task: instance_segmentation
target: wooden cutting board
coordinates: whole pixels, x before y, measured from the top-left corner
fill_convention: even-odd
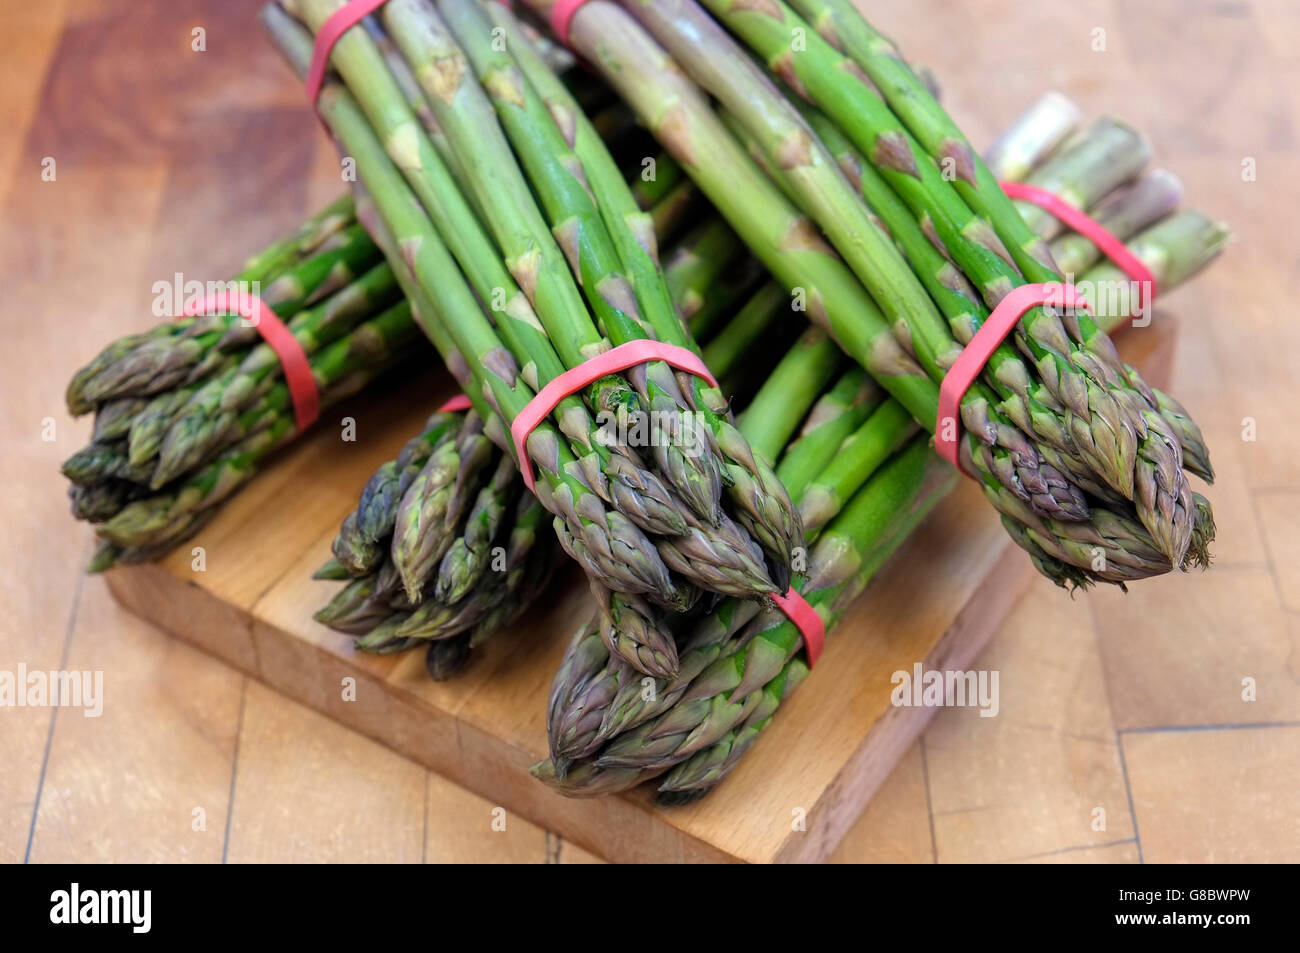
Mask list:
[[[652,784],[622,796],[585,800],[563,798],[529,776],[528,767],[546,755],[545,709],[549,686],[570,635],[590,614],[589,596],[575,569],[566,568],[534,611],[489,642],[457,679],[437,684],[425,675],[423,650],[381,658],[353,651],[351,639],[315,623],[311,616],[340,585],[311,580],[311,574],[328,556],[332,538],[369,474],[396,451],[452,389],[446,377],[428,376],[359,401],[325,417],[313,435],[288,451],[230,502],[199,535],[158,564],[115,568],[107,576],[112,593],[128,608],[284,693],[356,729],[492,801],[614,862],[812,862],[826,859],[935,711],[891,706],[891,677],[895,671],[968,669],[1030,580],[1029,560],[1008,541],[993,511],[967,480],[940,505],[884,569],[832,637],[819,664],[735,771],[709,796],[689,806],[666,808],[654,804]],[[1123,350],[1157,384],[1167,378],[1175,325],[1159,321],[1127,335]],[[356,440],[342,440],[343,414],[355,419]],[[201,547],[204,569],[196,571],[195,547]]]

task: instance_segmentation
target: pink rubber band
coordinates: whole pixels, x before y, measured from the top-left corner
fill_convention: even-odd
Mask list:
[[[320,410],[320,394],[305,351],[289,329],[266,303],[251,294],[219,292],[200,300],[194,299],[185,305],[181,316],[226,313],[237,314],[245,318],[272,349],[279,360],[290,395],[298,430],[303,432],[318,418]]]
[[[785,595],[773,595],[773,600],[800,632],[804,640],[807,651],[809,668],[815,665],[823,650],[825,641],[825,627],[822,618],[800,593],[790,588]]]
[[[535,478],[532,466],[526,456],[525,444],[528,436],[554,409],[560,401],[600,378],[648,361],[662,361],[679,370],[686,371],[704,379],[714,388],[718,383],[699,357],[687,348],[658,341],[644,339],[629,342],[602,353],[559,375],[543,387],[515,418],[510,429],[520,471],[528,489],[534,492]]]
[[[471,409],[472,404],[468,396],[462,393],[454,396],[446,401],[443,405],[439,407],[437,412],[463,412]]]
[[[1025,312],[1037,306],[1048,305],[1059,308],[1087,308],[1086,303],[1075,287],[1054,282],[1023,285],[1015,288],[1002,299],[947,372],[940,385],[938,409],[935,431],[935,446],[940,455],[961,470],[959,451],[961,428],[959,405],[970,385],[979,375],[992,354],[1013,329]]]
[[[1108,259],[1128,275],[1130,279],[1139,285],[1141,296],[1140,313],[1144,314],[1154,298],[1158,287],[1155,276],[1145,264],[1125,246],[1123,242],[1094,219],[1046,189],[1024,183],[1004,182],[1000,185],[1009,198],[1030,202],[1049,212],[1076,232],[1093,242]]]
[[[563,45],[570,46],[569,32],[572,19],[577,10],[587,2],[587,0],[557,0],[551,7],[549,21],[552,29]]]
[[[349,29],[386,2],[386,0],[352,0],[328,17],[322,25],[315,38],[313,52],[306,80],[306,90],[310,102],[315,106],[322,89],[331,51],[341,36]]]

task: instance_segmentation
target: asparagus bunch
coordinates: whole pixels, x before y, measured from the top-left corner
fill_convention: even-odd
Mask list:
[[[654,686],[654,691],[593,664],[594,643],[581,631],[560,673],[551,702],[552,723],[561,724],[565,743],[581,738],[588,756],[572,762],[552,758],[534,767],[534,774],[566,795],[593,796],[624,790],[681,765],[661,791],[668,793],[700,785],[711,788],[734,765],[771,720],[782,700],[802,682],[809,669],[797,652],[802,642],[795,626],[778,613],[748,614],[732,603],[699,624],[686,643],[692,678]],[[851,498],[849,506],[825,529],[812,551],[804,595],[828,624],[834,624],[888,557],[958,479],[929,450],[923,437],[915,437]]]
[[[599,0],[579,8],[571,23],[570,42],[623,96],[778,280],[815,301],[811,314],[926,427],[936,426],[937,383],[999,299],[1021,282],[1060,280],[1046,242],[1033,232],[923,84],[847,2],[798,3],[817,28],[778,0],[764,6],[707,0],[715,19],[690,0],[626,0],[620,7]],[[1055,579],[1121,582],[1206,562],[1213,526],[1207,502],[1194,494],[1183,472],[1192,446],[1204,446],[1190,416],[1175,411],[1119,359],[1095,317],[1040,308],[1027,313],[1014,335],[994,355],[962,403],[963,459],[1007,518],[1057,536]],[[1115,161],[1109,186],[1144,158],[1145,147],[1130,136],[1125,161]],[[1108,560],[1084,559],[1071,539],[1099,540]],[[1144,557],[1124,557],[1127,539]],[[550,0],[534,0],[530,5],[545,13]],[[807,42],[789,43],[792,29]]]
[[[116,340],[73,376],[66,394],[70,413],[96,413],[92,441],[65,462],[74,517],[95,523],[100,544],[89,568],[97,572],[116,563],[154,559],[198,529],[214,512],[213,507],[247,481],[265,455],[297,435],[294,407],[277,357],[252,326],[234,314],[215,314],[180,319]],[[356,217],[351,199],[341,199],[311,219],[292,235],[257,254],[225,288],[256,295],[282,319],[305,353],[324,406],[346,397],[393,365],[419,339],[408,305],[401,300],[395,276]]]
[[[473,649],[512,621],[542,590],[554,569],[555,541],[537,499],[525,493],[512,459],[483,437],[483,419],[473,411],[434,413],[421,433],[409,440],[395,460],[384,463],[366,483],[356,508],[344,521],[333,545],[334,557],[316,576],[348,582],[314,618],[336,630],[356,635],[359,650],[386,654],[427,645],[427,669],[436,680],[449,678],[468,660]]]
[[[731,771],[774,716],[781,703],[807,674],[796,629],[778,612],[757,613],[732,602],[678,632],[681,660],[678,677],[644,685],[640,676],[604,649],[592,624],[578,631],[554,680],[548,711],[551,757],[534,768],[534,774],[562,792],[579,797],[611,793],[659,776],[661,799],[672,804],[703,795]],[[802,590],[830,628],[878,567],[943,490],[943,470],[934,471],[906,409],[856,372],[842,375],[810,411],[801,434],[787,446],[776,471],[798,503],[807,534],[815,541],[810,578]],[[1223,229],[1195,211],[1174,212],[1182,191],[1170,174],[1157,170],[1121,187],[1089,209],[1149,267],[1166,290],[1186,279],[1218,253],[1227,238]],[[1100,175],[1109,160],[1102,143],[1111,124],[1103,122],[1065,148],[1058,148],[1063,136],[1041,121],[1042,106],[1032,109],[1009,133],[1036,165],[1020,175],[1046,187]],[[1028,513],[1023,524],[1007,519],[1008,529],[1045,573],[1064,583],[1057,559],[1038,543],[1053,534],[1042,532]],[[1055,239],[1085,268],[1101,255],[1083,236],[1068,234]],[[1087,270],[1080,284],[1086,292],[1116,278],[1116,269],[1107,262]],[[1101,326],[1116,329],[1125,316],[1099,297],[1094,311]],[[770,414],[763,401],[778,394],[759,396],[741,418],[742,431],[753,414]],[[1159,554],[1129,538],[1128,557],[1156,559]],[[1040,147],[1036,140],[1049,136],[1055,141]]]
[[[647,689],[640,676],[619,660],[602,653],[588,627],[577,635],[555,680],[548,712],[552,755],[534,773],[563,792],[580,797],[610,793],[667,773],[659,789],[672,801],[705,793],[731,770],[807,671],[798,633],[782,615],[770,611],[757,617],[740,604],[728,604],[681,634],[679,675]],[[817,541],[810,557],[810,578],[802,590],[830,628],[939,492],[919,475],[927,470],[915,457],[925,454],[924,440],[913,437],[918,427],[899,403],[856,388],[847,374],[818,402],[801,435],[785,452],[777,469],[798,502],[807,533]],[[1205,259],[1221,247],[1223,232],[1194,212],[1173,214],[1141,234],[1129,246],[1152,265],[1162,258]],[[1052,563],[1033,531],[1013,536],[1037,562]],[[879,469],[892,450],[912,438],[892,464]],[[870,515],[877,520],[897,519],[891,526],[860,523]],[[928,471],[930,481],[952,473]],[[866,415],[847,438],[840,437]]]
[[[593,126],[513,20],[494,21],[472,2],[390,2],[367,28],[352,28],[335,45],[331,61],[339,75],[324,88],[318,106],[357,169],[398,254],[394,260],[425,328],[481,407],[488,433],[499,439],[535,392],[567,369],[617,344],[648,338],[694,347],[669,297],[650,224]],[[792,508],[769,465],[756,458],[735,429],[720,391],[698,378],[652,361],[597,381],[563,402],[528,439],[528,465],[537,471],[537,497],[553,515],[560,542],[604,589],[680,610],[695,603],[701,590],[758,598],[785,589],[801,536]],[[313,32],[340,4],[335,0],[297,0],[266,9],[263,18],[278,46],[301,68]],[[509,38],[505,44],[493,43],[494,25]],[[413,104],[412,91],[423,90],[424,101]]]
[[[344,521],[333,545],[334,557],[316,575],[348,583],[315,615],[318,621],[356,637],[358,649],[388,654],[426,645],[429,672],[437,679],[451,677],[468,659],[472,648],[511,620],[540,591],[554,564],[554,537],[543,524],[541,505],[525,491],[510,456],[497,450],[484,435],[484,421],[473,410],[463,413],[438,412],[395,458],[379,467],[362,490],[357,507]],[[668,677],[676,670],[675,645],[661,642],[659,611],[639,598],[601,590],[603,624],[599,631],[610,651],[643,672]],[[749,360],[745,368],[737,368],[745,354],[744,342],[777,322],[781,307],[788,303],[784,292],[768,284],[710,344],[718,374],[740,380],[760,376],[762,363]],[[711,229],[700,227],[669,247],[676,260],[702,260]],[[368,198],[358,204],[364,218],[371,208]],[[828,360],[825,346],[819,360]]]

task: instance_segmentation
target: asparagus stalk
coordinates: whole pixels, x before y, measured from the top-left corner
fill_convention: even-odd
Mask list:
[[[502,585],[491,594],[491,607],[469,631],[471,648],[476,647],[505,627],[531,605],[546,587],[556,567],[554,536],[545,530],[545,512],[536,500],[524,495],[516,505],[516,516],[506,541]]]
[[[142,468],[150,467],[149,474],[156,468],[156,457],[173,419],[203,385],[199,384],[191,384],[166,391],[154,396],[132,422],[127,438],[128,458],[133,466]]]
[[[580,116],[575,103],[545,104],[507,49],[494,49],[491,21],[474,0],[443,0],[441,8],[494,106],[509,139],[543,205],[548,221],[592,306],[599,327],[614,345],[661,335],[671,327],[679,330],[662,276],[653,265],[635,275],[625,263],[629,244],[639,248],[631,228],[610,209],[604,219],[595,194],[601,171],[611,174],[618,186],[626,190],[624,179],[593,130],[584,125],[583,153],[578,153],[576,127],[567,140],[557,122],[556,105],[568,108],[557,115],[576,126]],[[660,472],[697,515],[712,523],[720,513],[721,473],[713,446],[697,433],[687,434],[690,409],[671,369],[660,361],[637,367],[630,376],[649,418],[650,442]],[[649,223],[628,195],[643,234],[650,234]],[[527,41],[520,35],[503,45],[522,52]],[[622,248],[616,248],[611,232],[627,236]]]
[[[611,340],[620,344],[647,334],[681,346],[692,346],[673,311],[667,286],[650,251],[654,237],[618,169],[586,119],[536,56],[529,57],[527,39],[510,29],[515,22],[506,10],[493,13],[511,51],[494,51],[488,32],[489,22],[476,5],[465,0],[444,0],[443,6],[471,57],[550,215],[553,229],[562,237]],[[656,419],[668,421],[658,437],[651,437],[660,470],[707,524],[721,519],[716,504],[719,461],[724,468],[738,520],[764,548],[776,568],[776,588],[787,582],[790,554],[802,543],[789,501],[775,476],[755,459],[724,415],[725,402],[720,393],[691,376],[684,382],[710,434],[700,433],[692,417],[680,414],[688,406],[668,366],[652,362],[631,372],[651,415],[651,431],[656,431]],[[549,95],[545,105],[532,85],[536,82]],[[765,571],[755,581],[760,590],[768,584]],[[688,576],[694,563],[688,559],[679,564]],[[561,126],[573,130],[562,137]],[[748,558],[735,565],[748,566]]]
[[[955,357],[958,345],[942,325],[934,305],[885,234],[860,203],[853,201],[851,186],[835,171],[833,158],[782,95],[692,0],[658,0],[628,5],[711,92],[720,97],[744,127],[759,154],[824,231],[892,321],[895,334],[937,381]],[[1017,462],[998,471],[1009,474],[1010,488],[1043,512],[1062,518],[1086,518],[1086,504],[1081,493],[1055,468],[1043,467],[1029,442],[989,417],[987,400],[978,390],[968,398],[984,425],[976,430],[994,447],[998,436],[1012,445],[1004,448]]]
[[[149,406],[149,399],[142,397],[124,397],[105,402],[98,408],[93,425],[92,442],[105,443],[127,436],[136,419]]]
[[[512,461],[506,456],[502,456],[488,481],[478,493],[460,536],[449,547],[440,564],[435,584],[434,597],[444,603],[456,603],[482,578],[489,565],[491,544],[501,526],[506,510],[517,487],[518,473]]]
[[[1117,191],[1101,202],[1088,209],[1090,216],[1112,234],[1122,239],[1126,239],[1174,212],[1182,198],[1182,186],[1176,177],[1165,170],[1158,169],[1144,175],[1131,185]],[[1051,242],[1050,249],[1063,274],[1071,280],[1101,259],[1103,253],[1090,239],[1071,231]],[[1038,184],[1031,176],[1031,183]]]
[[[698,192],[689,180],[677,184],[661,201],[652,208],[651,215],[654,230],[661,242],[677,237],[698,204]]]
[[[513,354],[526,356],[524,367],[533,388],[541,386],[565,370],[530,302],[511,276],[476,216],[483,203],[466,201],[454,180],[453,169],[465,180],[464,162],[452,151],[451,138],[440,124],[438,139],[428,140],[421,129],[437,122],[431,116],[418,123],[400,84],[386,68],[394,57],[385,58],[367,36],[353,29],[336,44],[332,60],[360,98],[356,103],[343,90],[330,94],[344,103],[331,109],[352,115],[359,103],[409,184],[418,196],[479,297],[492,308],[497,327]],[[680,531],[680,524],[656,476],[643,472],[635,483],[646,491],[638,497],[629,486],[607,483],[601,470],[608,466],[609,452],[596,437],[596,428],[579,397],[561,401],[554,416],[582,462],[583,478],[606,501],[623,508],[624,513],[650,531]],[[282,48],[288,47],[302,67],[303,40],[276,8],[268,8],[264,17]],[[627,403],[626,386],[608,378],[589,387],[593,406],[618,409]],[[335,0],[290,5],[316,29],[339,4]],[[363,137],[369,149],[373,135],[358,122],[349,121],[352,138]]]
[[[1071,100],[1057,92],[1051,91],[1040,97],[1009,127],[1000,135],[985,153],[984,160],[991,173],[1001,181],[1021,181],[1059,147],[1075,129],[1081,120],[1081,111]],[[805,14],[809,13],[809,8],[803,7]]]
[[[706,364],[720,380],[725,378],[735,370],[761,335],[776,322],[788,307],[789,299],[784,289],[770,281],[762,284],[727,323],[722,330],[705,345],[702,354]]]
[[[436,413],[429,419],[424,430],[405,444],[397,458],[380,467],[363,488],[357,508],[347,517],[332,547],[335,558],[348,573],[355,576],[365,575],[376,570],[389,548],[387,544],[394,531],[399,504],[412,484],[422,472],[427,461],[445,441],[453,439],[460,429],[460,417],[449,413]]]
[[[140,485],[129,480],[111,478],[86,485],[69,485],[69,497],[74,518],[96,523],[105,521],[118,513],[127,504],[144,495],[145,491]]]
[[[777,365],[740,418],[740,428],[749,436],[756,452],[768,459],[776,460],[812,405],[831,382],[842,361],[842,354],[833,339],[818,328],[809,328]]]
[[[433,680],[442,681],[449,679],[459,671],[470,656],[470,632],[465,632],[453,637],[429,642],[426,657],[426,670]]]
[[[373,573],[352,580],[345,586],[323,607],[313,615],[316,620],[339,631],[363,636],[388,618],[393,610],[389,600],[381,592],[377,593],[378,573]]]
[[[632,184],[632,194],[637,205],[641,210],[649,211],[669,197],[677,186],[688,181],[682,168],[670,155],[661,152],[653,157],[653,175],[645,176],[640,169]]]
[[[391,247],[400,257],[389,256],[407,295],[416,301],[423,327],[453,369],[470,383],[469,392],[489,399],[505,421],[520,413],[534,392],[521,375],[534,373],[535,364],[522,369],[500,342],[422,207],[379,143],[350,93],[336,82],[328,82],[320,95],[319,107],[348,153],[356,158],[360,176],[379,213],[376,220],[392,233]],[[591,470],[581,470],[558,431],[546,423],[532,431],[526,448],[532,464],[540,470],[539,497],[545,506],[563,520],[556,528],[567,548],[594,576],[623,591],[653,593],[671,604],[679,595],[649,539],[622,512],[606,510],[603,501],[590,489]],[[311,39],[275,5],[263,8],[263,22],[295,68],[304,73],[310,55]]]
[[[802,496],[808,482],[818,471],[820,464],[833,458],[835,452],[886,398],[883,392],[861,368],[853,368],[843,374],[829,391],[818,400],[804,422],[797,437],[787,448],[778,465],[777,473],[793,496]]]
[[[220,451],[232,421],[258,398],[282,374],[278,356],[268,343],[255,345],[238,365],[201,385],[171,416],[158,448],[158,459],[149,484],[156,489]],[[287,327],[308,357],[353,328],[371,313],[396,299],[397,286],[390,268],[382,262],[361,277],[316,306],[296,314]]]
[[[197,512],[216,505],[251,477],[259,460],[297,434],[287,386],[280,382],[270,390],[264,402],[246,415],[240,425],[247,436],[181,484],[180,488],[130,503],[96,530],[100,536],[118,546],[136,548],[174,543],[185,535]],[[352,394],[408,353],[419,337],[405,301],[358,327],[350,334],[319,352],[310,364],[324,407]]]
[[[723,219],[714,217],[694,229],[669,255],[664,266],[664,275],[669,289],[680,310],[683,319],[687,321],[696,337],[701,337],[709,332],[708,322],[696,321],[696,316],[709,300],[721,275],[738,265],[745,257],[744,246]],[[709,322],[717,321],[714,315]]]
[[[117,440],[103,443],[92,443],[78,451],[62,464],[61,472],[75,485],[87,486],[106,479],[122,479],[141,484],[147,483],[150,468],[133,465],[128,458],[125,441]]]
[[[1076,145],[1057,154],[1033,171],[1032,183],[1050,192],[1076,208],[1090,208],[1103,197],[1137,176],[1150,159],[1150,146],[1134,129],[1112,119],[1102,118],[1093,123]],[[1049,241],[1066,230],[1065,224],[1046,210],[1034,204],[1019,200],[1013,203],[1022,220],[1038,237]]]
[[[1019,280],[1052,281],[1060,278],[1045,242],[1036,237],[958,129],[894,49],[845,0],[802,0],[804,7],[824,14],[820,27],[835,34],[852,58],[846,58],[818,36],[809,37],[808,50],[782,60],[812,98],[824,105],[919,214],[929,213],[941,240],[992,302]],[[1069,410],[1074,449],[1108,485],[1133,502],[1141,519],[1172,563],[1180,564],[1191,542],[1196,509],[1182,467],[1181,447],[1166,440],[1155,396],[1128,378],[1111,342],[1084,312],[1075,315],[1069,329],[1038,308],[1024,317],[1018,339],[1044,368],[1040,376]],[[735,9],[729,0],[707,0],[711,9],[771,57],[780,56],[774,39],[804,22],[778,0],[766,12],[752,17]],[[867,74],[885,99],[859,95],[863,85],[843,67],[851,62]],[[1135,481],[1152,468],[1163,475],[1154,495]],[[956,173],[951,184],[938,175],[938,166],[946,163]],[[976,242],[969,237],[990,224],[995,232]]]
[[[430,580],[443,556],[455,540],[459,514],[458,505],[464,498],[462,487],[476,476],[489,455],[485,440],[482,436],[483,421],[473,414],[459,429],[454,439],[445,441],[436,448],[400,501],[395,514],[391,558],[401,577],[407,597],[412,604],[420,604],[426,583]]]

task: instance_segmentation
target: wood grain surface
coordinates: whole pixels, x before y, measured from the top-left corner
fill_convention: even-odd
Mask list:
[[[111,336],[148,325],[152,283],[176,273],[219,275],[338,192],[337,164],[290,78],[256,34],[252,0],[49,1],[0,9],[0,385],[3,389],[0,525],[4,527],[0,667],[101,669],[108,700],[101,718],[34,708],[0,710],[0,860],[380,860],[572,862],[592,859],[577,847],[514,818],[494,832],[491,805],[134,618],[79,571],[90,550],[89,532],[69,519],[57,465],[89,435],[89,421],[68,419],[61,400],[66,377]],[[1013,0],[873,4],[873,15],[913,59],[939,74],[948,108],[979,144],[1047,87],[1138,124],[1199,206],[1231,223],[1237,240],[1210,273],[1161,304],[1159,320],[1181,323],[1173,390],[1205,427],[1220,478],[1212,492],[1221,531],[1213,571],[1074,599],[1037,582],[978,664],[1001,671],[1001,717],[943,710],[842,843],[834,860],[1129,862],[1144,860],[1300,860],[1300,707],[1299,432],[1296,321],[1286,303],[1300,273],[1292,219],[1300,200],[1300,7],[1289,0],[1084,0],[1066,5]],[[246,492],[257,494],[287,475],[270,470]],[[194,29],[205,30],[206,52],[190,48]],[[55,160],[56,180],[42,181],[45,159]]]

